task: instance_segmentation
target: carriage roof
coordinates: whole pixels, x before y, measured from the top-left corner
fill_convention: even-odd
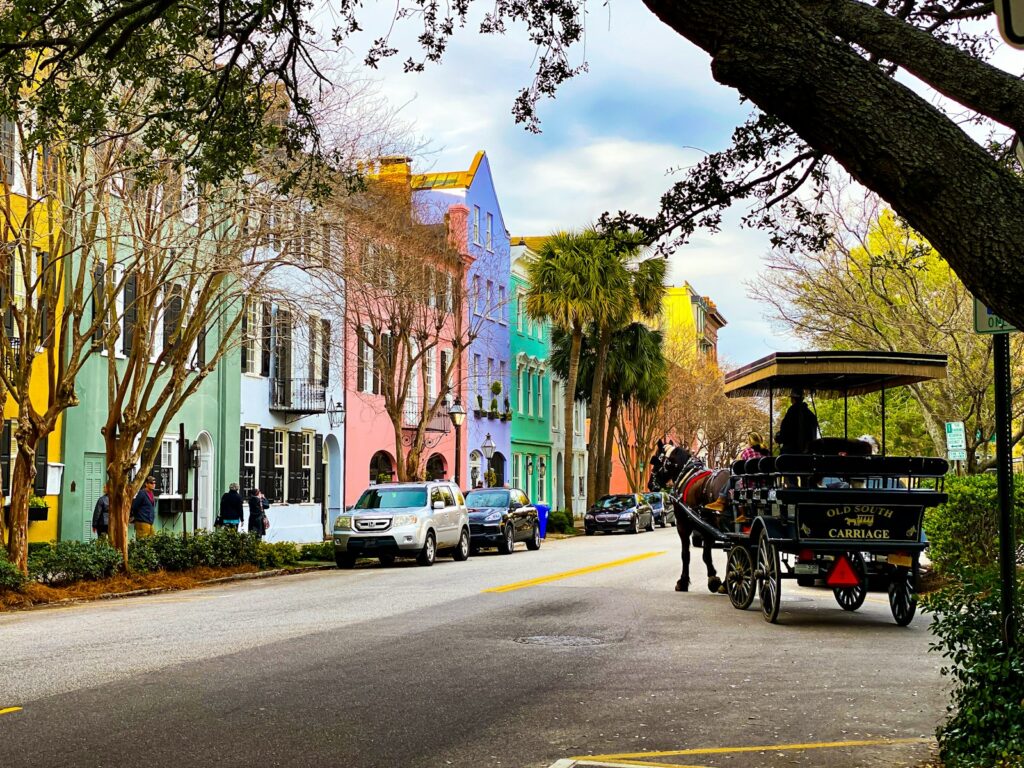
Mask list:
[[[924,381],[946,378],[947,355],[934,354],[870,351],[811,351],[807,352],[777,352],[728,373],[725,378],[725,394],[729,397],[767,396],[770,392],[798,388],[821,397],[838,397],[863,394]]]

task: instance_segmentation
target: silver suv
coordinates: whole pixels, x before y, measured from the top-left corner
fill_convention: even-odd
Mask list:
[[[470,550],[470,532],[467,509],[463,495],[455,484],[447,481],[414,482],[374,485],[365,490],[356,504],[337,518],[333,530],[336,562],[339,568],[352,569],[358,557],[377,557],[383,565],[390,565],[396,557],[415,557],[420,565],[432,566],[439,550],[448,550],[456,561],[467,560]]]

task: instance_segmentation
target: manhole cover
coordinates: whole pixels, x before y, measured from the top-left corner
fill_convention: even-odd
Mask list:
[[[544,635],[539,636],[516,637],[515,642],[523,644],[556,647],[588,647],[602,644],[602,641],[596,638],[580,636]]]

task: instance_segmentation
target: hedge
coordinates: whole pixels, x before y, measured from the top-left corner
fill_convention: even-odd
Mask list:
[[[946,504],[926,511],[924,526],[929,542],[928,556],[938,570],[948,572],[957,567],[968,568],[984,568],[998,562],[998,502],[996,476],[992,473],[978,475],[947,478],[945,488],[949,497]],[[1017,541],[1021,542],[1024,531],[1024,482],[1014,482],[1014,515]]]

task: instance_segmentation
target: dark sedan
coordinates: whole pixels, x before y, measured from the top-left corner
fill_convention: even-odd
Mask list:
[[[665,527],[668,525],[675,526],[676,522],[674,506],[668,494],[661,492],[652,492],[644,495],[644,498],[651,507],[654,515],[655,524],[661,527]]]
[[[496,488],[473,489],[464,497],[469,511],[471,548],[475,550],[486,547],[496,547],[503,554],[511,554],[516,542],[523,541],[529,550],[538,550],[541,544],[538,515],[537,511],[524,492],[518,489]]]
[[[585,535],[592,535],[597,531],[609,532],[620,531],[637,534],[641,530],[654,531],[654,516],[651,506],[638,494],[614,494],[601,497],[587,512],[584,519]]]

